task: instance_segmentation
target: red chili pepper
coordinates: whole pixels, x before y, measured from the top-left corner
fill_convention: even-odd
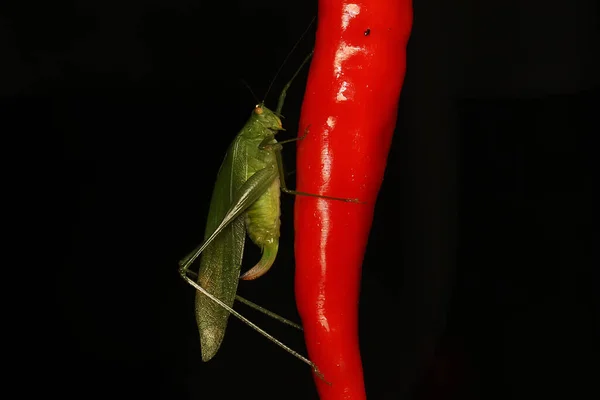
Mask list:
[[[300,134],[308,128],[308,135],[298,143],[297,164],[297,187],[299,191],[349,198],[357,198],[367,204],[357,204],[300,196],[296,196],[295,215],[295,244],[296,266],[295,289],[298,309],[302,320],[309,356],[331,384],[315,378],[321,400],[342,399],[360,400],[366,398],[358,340],[358,305],[362,262],[372,221],[374,206],[382,181],[393,132],[396,124],[398,103],[405,73],[407,44],[412,25],[412,0],[319,0],[316,42],[300,119]]]

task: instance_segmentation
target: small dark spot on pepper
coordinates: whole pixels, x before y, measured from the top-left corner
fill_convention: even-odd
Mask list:
[[[371,31],[372,30],[368,29],[364,32],[364,36],[369,36]]]

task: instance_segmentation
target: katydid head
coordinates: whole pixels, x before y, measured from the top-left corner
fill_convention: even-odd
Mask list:
[[[281,119],[271,110],[264,106],[264,102],[256,105],[253,111],[253,117],[265,128],[271,130],[274,134],[284,129],[282,125]]]

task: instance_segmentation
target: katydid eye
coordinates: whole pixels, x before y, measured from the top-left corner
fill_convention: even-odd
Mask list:
[[[255,113],[258,115],[261,115],[263,112],[262,106],[261,108],[260,105],[256,105],[255,109]]]

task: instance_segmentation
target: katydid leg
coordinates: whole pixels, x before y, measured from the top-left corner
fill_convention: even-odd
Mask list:
[[[266,309],[253,302],[242,297],[236,294],[235,299],[240,302],[282,323],[290,326],[302,331],[304,329],[300,325]],[[199,276],[193,271],[188,269],[184,272],[188,275],[196,278]]]
[[[271,143],[274,139],[274,135],[267,136],[259,145],[259,149],[264,150],[280,150],[282,149],[281,145],[302,140],[307,136],[309,127],[307,127],[303,135],[299,137],[279,141],[275,143]]]
[[[281,155],[281,148],[275,148],[275,151],[281,187],[281,191],[288,194],[304,196],[326,199],[331,200],[347,202],[352,203],[362,203],[359,199],[355,199],[335,197],[317,194],[311,193],[302,192],[288,189],[285,182],[285,172],[283,167],[283,163]],[[302,136],[303,138],[306,134]]]
[[[279,97],[277,107],[275,111],[275,115],[281,115],[282,108],[286,98],[287,92],[293,81],[307,62],[308,62],[314,53],[314,48],[304,60],[300,66],[296,71],[292,77],[286,84],[283,89]]]
[[[281,141],[275,143],[271,143],[275,136],[268,136],[260,143],[259,148],[263,150],[273,150],[275,153],[281,186],[281,191],[288,194],[306,196],[326,199],[354,203],[363,203],[357,199],[342,198],[323,195],[316,194],[297,191],[288,189],[285,182],[285,178],[286,174],[284,170],[282,157],[281,155],[282,145],[288,143],[299,141],[304,139],[308,135],[309,129],[309,125],[305,130],[303,135],[298,137]]]
[[[249,320],[229,306],[207,291],[198,284],[189,278],[186,274],[187,271],[180,270],[180,273],[183,279],[197,290],[246,324],[271,341],[289,353],[305,363],[313,369],[314,373],[326,382],[327,382],[317,366],[309,360],[297,352],[287,346]]]

